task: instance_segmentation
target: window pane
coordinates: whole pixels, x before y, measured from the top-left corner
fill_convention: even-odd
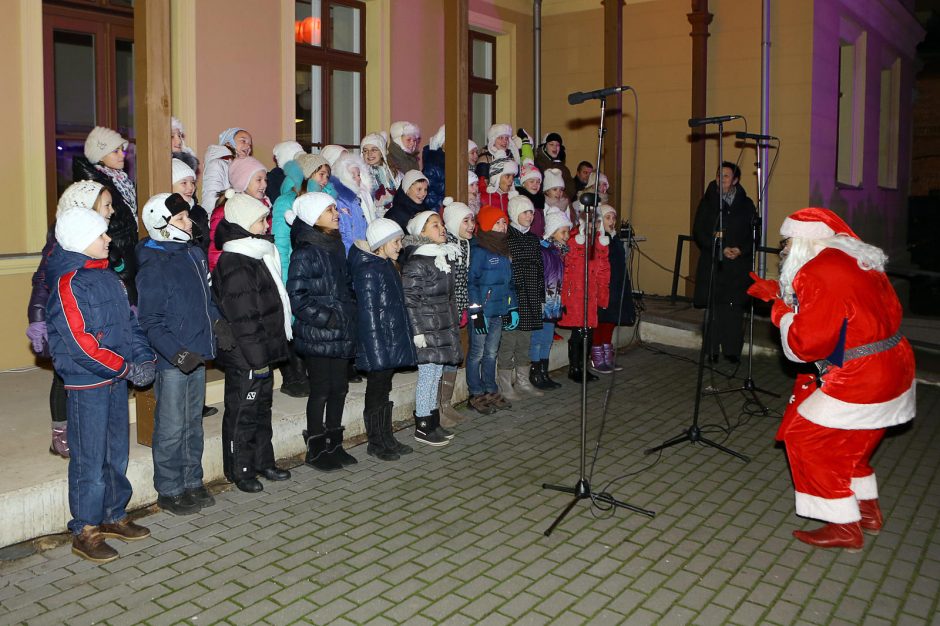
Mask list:
[[[321,66],[298,66],[295,73],[296,87],[296,100],[295,111],[296,135],[297,141],[307,148],[312,144],[322,144],[322,91]]]
[[[481,78],[492,80],[494,79],[493,70],[493,50],[494,46],[491,42],[478,39],[472,39],[472,75]]]
[[[126,138],[135,138],[134,127],[134,88],[133,84],[134,68],[133,42],[117,40],[115,44],[116,79],[117,107],[117,120],[118,132]]]
[[[472,103],[472,109],[471,113],[472,121],[471,136],[478,145],[482,151],[487,144],[486,137],[487,130],[494,123],[492,118],[493,102],[493,95],[481,93],[472,93],[471,101]]]
[[[332,49],[355,53],[361,53],[360,38],[360,9],[341,5],[334,5],[330,7],[332,31]]]
[[[361,74],[358,72],[334,70],[332,74],[332,99],[331,103],[332,115],[332,131],[330,141],[335,144],[357,145],[362,135],[360,125],[361,102],[360,97]]]
[[[321,46],[322,36],[321,0],[295,0],[295,42],[315,46]]]
[[[72,182],[72,162],[74,157],[84,155],[84,139],[79,140],[56,140],[56,176],[57,198]]]
[[[56,116],[55,132],[59,134],[70,133],[88,133],[96,124],[96,118],[94,38],[93,34],[53,31],[54,59],[55,106]]]

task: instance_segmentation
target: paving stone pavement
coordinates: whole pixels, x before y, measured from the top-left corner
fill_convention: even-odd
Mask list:
[[[217,505],[196,516],[176,517],[160,512],[143,518],[153,537],[131,545],[113,541],[123,556],[102,567],[74,557],[65,545],[0,565],[0,623],[84,623],[378,624],[940,624],[940,491],[938,441],[939,388],[922,385],[918,391],[919,419],[887,436],[874,458],[887,519],[886,529],[857,554],[811,549],[792,538],[789,531],[818,524],[796,517],[785,455],[772,441],[779,418],[742,415],[743,395],[736,393],[703,399],[700,420],[707,435],[751,457],[748,464],[714,449],[685,443],[648,457],[643,450],[683,431],[690,423],[696,366],[687,360],[638,346],[620,359],[626,370],[617,375],[592,482],[595,490],[656,512],[655,519],[625,510],[603,511],[582,500],[549,538],[542,534],[571,497],[540,488],[544,481],[574,486],[578,471],[580,388],[570,382],[538,399],[520,402],[513,411],[475,417],[456,429],[457,439],[443,449],[421,447],[398,463],[382,463],[366,456],[364,444],[351,450],[360,462],[352,470],[324,475],[300,465],[288,483],[268,483],[260,495],[229,490],[217,495]],[[754,377],[759,386],[788,395],[790,380],[776,357],[755,359]],[[589,387],[589,442],[596,441],[608,377]],[[778,416],[785,400],[760,396]],[[731,385],[724,377],[706,375],[706,384]],[[696,356],[676,348],[662,348],[671,355]]]

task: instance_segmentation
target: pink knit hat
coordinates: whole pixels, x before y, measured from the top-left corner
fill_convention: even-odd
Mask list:
[[[245,192],[253,175],[260,170],[267,172],[265,166],[259,161],[252,157],[232,160],[229,170],[229,178],[231,186],[236,192]]]

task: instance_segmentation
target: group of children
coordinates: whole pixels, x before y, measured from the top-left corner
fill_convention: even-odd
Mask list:
[[[551,166],[543,172],[534,166],[532,140],[508,137],[508,125],[495,125],[486,151],[468,176],[474,191],[466,201],[428,205],[430,181],[419,169],[400,170],[400,163],[415,160],[421,132],[410,122],[392,125],[393,150],[387,150],[384,132],[364,137],[361,157],[334,145],[309,155],[293,140],[275,146],[276,168],[270,172],[253,156],[250,132],[228,128],[206,152],[202,191],[208,210],[195,203],[198,162],[186,146],[181,124],[174,120],[171,188],[148,199],[139,213],[149,237],[129,245],[126,225],[138,221],[133,183],[122,170],[126,141],[110,129],[96,128],[89,136],[72,185],[62,193],[56,221],[34,279],[28,334],[37,352],[51,354],[56,370],[52,393],[54,452],[70,457],[69,487],[74,553],[99,563],[118,558],[104,538],[141,539],[150,532],[127,519],[127,383],[140,387],[154,383],[156,405],[153,441],[154,481],[160,507],[178,515],[190,514],[215,503],[202,478],[205,363],[211,360],[225,371],[225,407],[222,422],[223,467],[226,478],[244,492],[262,491],[261,479],[288,480],[291,473],[276,466],[271,423],[274,368],[281,367],[284,393],[306,397],[305,464],[321,471],[337,471],[358,461],[345,451],[342,418],[352,365],[366,376],[364,420],[370,456],[389,462],[413,451],[393,436],[391,390],[393,373],[417,366],[414,439],[438,447],[454,439],[450,428],[466,417],[451,406],[458,366],[465,361],[470,408],[486,415],[508,407],[523,394],[537,395],[560,386],[547,375],[555,324],[572,327],[569,377],[581,381],[583,294],[588,289],[590,323],[605,342],[592,347],[593,370],[604,374],[615,368],[605,314],[616,307],[613,324],[632,322],[610,269],[623,266],[624,249],[616,240],[617,212],[608,204],[600,206],[596,240],[587,242],[578,198],[568,198],[560,137],[550,133],[538,150]],[[585,255],[592,254],[590,282],[583,284]],[[443,127],[435,146],[443,150]]]

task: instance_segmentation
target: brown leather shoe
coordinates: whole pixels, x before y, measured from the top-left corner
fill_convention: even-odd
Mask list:
[[[116,538],[126,541],[135,541],[145,539],[151,535],[150,531],[145,527],[135,524],[127,515],[121,521],[113,523],[101,523],[98,528],[100,533],[106,537]]]
[[[878,535],[883,526],[884,522],[883,516],[878,499],[858,500],[861,517],[860,525],[863,532],[873,535]]]
[[[469,407],[482,414],[487,415],[495,413],[497,409],[491,405],[489,396],[486,393],[474,396],[470,396],[467,401]]]
[[[844,548],[851,552],[857,552],[864,546],[864,540],[859,521],[846,524],[829,523],[818,529],[810,531],[793,531],[793,536],[803,542],[813,546],[827,548]]]
[[[489,405],[498,410],[513,408],[511,402],[500,392],[490,393],[485,395],[489,401]]]
[[[105,538],[95,526],[88,525],[83,528],[81,533],[73,536],[72,549],[73,553],[87,560],[97,563],[105,564],[115,560],[119,557],[119,553],[105,542]]]

